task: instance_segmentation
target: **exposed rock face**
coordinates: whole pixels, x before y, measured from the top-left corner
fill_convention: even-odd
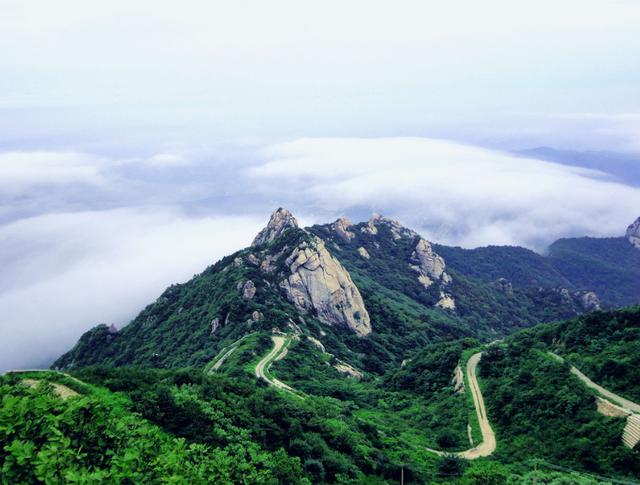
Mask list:
[[[441,291],[440,294],[440,298],[438,302],[437,302],[435,306],[443,309],[450,310],[455,310],[456,306],[455,305],[455,301],[452,296]]]
[[[334,368],[340,372],[347,375],[347,377],[353,378],[359,380],[363,378],[363,374],[352,366],[344,362],[340,361],[334,365]]]
[[[312,243],[302,242],[293,250],[287,261],[291,274],[279,284],[285,291],[288,299],[301,311],[306,312],[314,310],[319,320],[329,325],[343,325],[362,336],[371,333],[370,319],[359,291],[353,282],[349,274],[339,262],[326,250],[324,242],[316,237]]]
[[[361,230],[361,232],[372,235],[376,235],[378,234],[378,230],[375,224],[375,219],[381,217],[377,214],[374,214],[368,222],[366,226],[364,226]]]
[[[370,259],[370,256],[367,250],[363,247],[359,247],[358,250],[359,255],[364,258],[366,259]]]
[[[307,336],[307,339],[318,349],[322,352],[325,353],[326,351],[325,346],[317,339],[312,336]]]
[[[452,379],[452,384],[454,388],[454,392],[459,393],[464,393],[465,388],[464,383],[464,378],[462,369],[459,362],[454,371],[454,375]]]
[[[508,279],[504,278],[500,278],[491,284],[492,286],[501,292],[508,296],[513,296],[513,285]]]
[[[567,309],[577,315],[587,312],[595,311],[601,309],[600,301],[596,293],[591,291],[577,291],[572,293],[569,289],[560,287],[558,288],[543,288],[538,288],[538,292],[543,295],[550,295],[555,298],[557,302]]]
[[[247,262],[252,265],[255,266],[259,266],[260,264],[260,260],[253,254],[249,254],[247,257]]]
[[[636,248],[640,249],[640,217],[638,217],[632,224],[627,227],[626,236],[630,243]]]
[[[445,263],[443,258],[434,252],[429,242],[420,238],[411,256],[411,266],[419,275],[418,280],[427,288],[435,281],[440,281],[445,285],[451,283],[451,278],[449,274],[445,272]]]
[[[600,301],[596,293],[591,291],[580,291],[573,294],[574,299],[578,302],[583,311],[588,312],[600,310],[601,306]]]
[[[347,229],[351,226],[351,221],[346,218],[338,218],[335,222],[331,224],[331,229],[336,232],[341,239],[346,242],[350,242],[355,236],[355,234]]]
[[[243,298],[251,300],[255,296],[256,290],[255,284],[250,280],[249,280],[243,285],[242,290]]]
[[[256,310],[252,312],[252,315],[251,320],[254,322],[258,322],[262,320],[263,318],[263,314],[260,312]]]
[[[272,214],[266,227],[261,230],[253,241],[252,246],[257,246],[274,240],[281,236],[287,229],[299,227],[297,221],[287,209],[279,208]]]
[[[216,318],[211,321],[211,329],[210,333],[213,334],[220,328],[220,319],[218,318]]]
[[[275,264],[278,259],[288,250],[288,246],[285,245],[281,251],[276,254],[267,254],[265,258],[260,265],[261,270],[267,273],[272,273],[277,269]]]
[[[373,214],[365,226],[360,230],[364,233],[372,235],[378,234],[378,228],[382,225],[388,227],[392,234],[392,237],[396,240],[406,237],[415,237],[419,235],[416,232],[403,226],[397,221],[379,214]]]

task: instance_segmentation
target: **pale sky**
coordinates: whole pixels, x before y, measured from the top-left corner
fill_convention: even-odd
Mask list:
[[[303,223],[328,222],[344,214],[358,222],[376,211],[395,218],[434,241],[471,247],[489,244],[520,244],[542,252],[556,238],[568,236],[619,236],[640,212],[640,1],[571,0],[509,1],[240,1],[0,0],[0,369],[44,365],[70,347],[85,330],[100,322],[125,324],[172,283],[182,282],[223,256],[247,245],[275,208],[286,205]]]
[[[567,148],[638,149],[640,98],[637,87],[640,80],[640,2],[633,0],[449,1],[326,1],[216,2],[188,0],[180,2],[115,0],[111,2],[6,0],[0,2],[0,109],[3,135],[10,142],[36,140],[51,144],[82,143],[103,146],[105,136],[122,138],[117,145],[129,150],[150,143],[280,141],[305,136],[434,136],[523,148],[547,143]]]

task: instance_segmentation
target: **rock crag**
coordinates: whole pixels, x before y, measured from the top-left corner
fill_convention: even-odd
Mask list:
[[[370,318],[361,295],[346,269],[327,250],[323,241],[319,238],[315,238],[310,242],[305,241],[296,246],[286,261],[291,274],[279,284],[284,290],[288,298],[300,311],[307,312],[314,311],[318,319],[328,325],[339,325],[344,326],[355,332],[360,336],[368,335],[371,331]]]
[[[628,240],[635,248],[640,249],[640,217],[638,217],[632,224],[627,227],[626,236]]]
[[[445,271],[445,263],[443,258],[434,252],[429,242],[424,239],[420,238],[411,256],[411,266],[415,271],[419,273],[419,280],[427,289],[435,281],[440,281],[446,285],[451,282],[451,277]]]
[[[294,216],[286,209],[282,208],[279,208],[272,214],[266,227],[261,230],[252,242],[252,246],[258,246],[274,240],[281,236],[287,229],[294,228],[298,228],[298,223]]]

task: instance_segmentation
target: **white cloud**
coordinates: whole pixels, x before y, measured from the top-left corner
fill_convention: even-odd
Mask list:
[[[263,222],[249,217],[188,217],[178,211],[121,209],[117,210],[43,215],[0,227],[0,255],[5,255],[0,283],[0,370],[45,363],[71,347],[83,331],[100,322],[114,322],[120,326],[126,323],[147,304],[153,301],[169,284],[186,280],[223,256],[248,245]]]
[[[159,153],[152,156],[144,161],[148,165],[156,167],[170,167],[181,166],[185,165],[189,163],[188,159],[183,156],[183,155],[171,153]]]
[[[26,151],[0,152],[0,191],[14,193],[40,185],[64,185],[72,183],[81,183],[93,185],[99,185],[104,183],[104,178],[100,172],[102,165],[106,162],[102,158],[87,154],[72,152]]]
[[[262,189],[285,194],[293,200],[302,200],[323,210],[335,213],[366,208],[399,218],[407,225],[417,228],[436,241],[471,246],[494,244],[519,244],[540,249],[557,238],[569,235],[622,235],[627,224],[635,218],[640,210],[640,189],[617,183],[600,172],[531,159],[520,158],[489,150],[438,140],[415,138],[386,138],[382,139],[304,139],[272,146],[265,150],[265,163],[248,171]]]

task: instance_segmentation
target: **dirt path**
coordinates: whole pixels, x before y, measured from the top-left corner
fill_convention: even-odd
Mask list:
[[[234,345],[236,346],[233,346],[222,355],[215,363],[212,367],[209,372],[210,373],[217,371],[228,357],[238,348],[238,345]]]
[[[80,396],[79,393],[65,385],[54,382],[49,382],[51,385],[55,394],[62,399],[65,400],[71,397]],[[18,374],[37,373],[54,372],[48,369],[23,369],[19,370],[11,370],[3,372],[1,375]],[[37,387],[42,381],[41,379],[25,378],[20,381],[26,385],[33,388]],[[68,378],[80,384],[84,384],[83,382],[72,376],[66,373],[58,371],[54,371],[58,374]]]
[[[626,409],[635,413],[640,413],[640,405],[634,402],[624,398],[610,391],[595,383],[588,377],[575,367],[571,365],[571,373],[578,377],[586,386],[597,391],[601,395],[617,403]],[[549,352],[555,359],[564,363],[564,359],[560,356],[551,352]]]
[[[476,372],[478,363],[483,353],[479,352],[471,356],[467,363],[466,369],[469,385],[472,395],[477,416],[483,440],[481,443],[474,447],[464,451],[451,453],[465,459],[471,460],[491,455],[496,449],[496,441],[495,434],[488,419],[482,394],[477,379]],[[427,449],[439,455],[444,455],[449,453],[437,450]]]
[[[288,340],[282,336],[272,336],[272,338],[274,345],[273,349],[256,365],[255,372],[256,377],[263,379],[271,385],[291,392],[295,392],[295,390],[286,384],[274,378],[270,378],[266,373],[272,363],[278,357],[284,346],[286,352],[286,345],[288,345]]]
[[[234,342],[227,346],[222,348],[222,349],[204,368],[204,373],[210,374],[217,371],[221,367],[228,357],[236,351],[244,340],[254,335],[255,331],[240,338]]]
[[[55,394],[63,400],[80,395],[79,393],[64,385],[54,382],[50,382],[51,385]],[[20,381],[30,387],[35,388],[43,381],[40,380],[27,378]]]

